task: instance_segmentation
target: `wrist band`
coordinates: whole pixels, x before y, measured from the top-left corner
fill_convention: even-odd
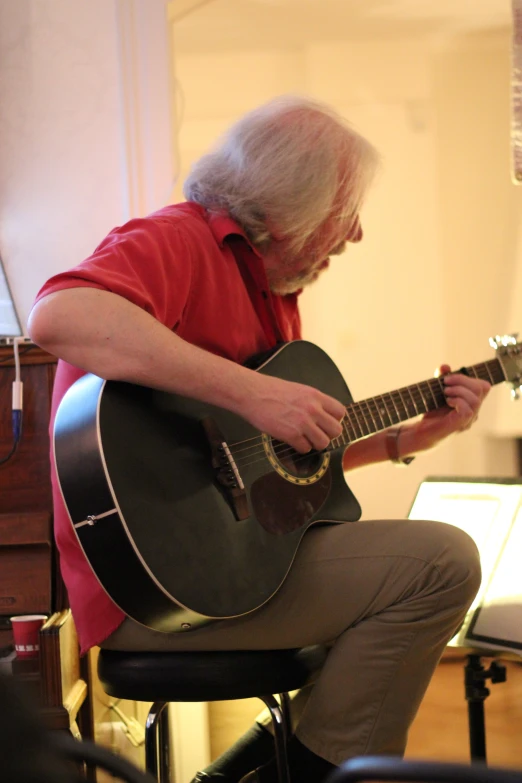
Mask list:
[[[407,466],[414,460],[413,456],[401,458],[399,454],[399,450],[398,446],[402,425],[397,426],[399,427],[390,428],[386,433],[385,445],[388,456],[391,462],[397,465]]]

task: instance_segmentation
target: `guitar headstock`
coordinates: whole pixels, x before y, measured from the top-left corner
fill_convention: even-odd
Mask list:
[[[512,387],[511,392],[513,399],[519,399],[522,389],[522,343],[518,343],[518,333],[511,335],[498,335],[489,339],[490,344],[497,352],[497,357],[499,361],[506,380]]]

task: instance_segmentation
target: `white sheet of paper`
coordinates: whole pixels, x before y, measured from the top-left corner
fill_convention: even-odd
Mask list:
[[[450,642],[450,646],[478,647],[477,635],[481,636],[480,647],[498,646],[522,654],[517,645],[522,643],[522,565],[520,556],[522,552],[522,484],[506,484],[499,482],[423,481],[409,513],[409,519],[431,519],[455,525],[469,534],[474,540],[479,550],[482,568],[482,581],[481,586],[464,622],[456,635]],[[471,637],[467,635],[474,616],[475,620]],[[482,636],[490,639],[489,644]]]
[[[520,645],[519,651],[522,655],[522,565],[521,561],[522,549],[522,509],[519,508],[505,544],[486,590],[484,591],[480,608],[474,623],[468,633],[468,639],[483,641],[505,645]]]

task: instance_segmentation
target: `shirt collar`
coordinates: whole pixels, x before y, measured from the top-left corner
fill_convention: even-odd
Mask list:
[[[256,256],[262,260],[262,254],[254,247],[244,231],[239,224],[234,221],[229,215],[222,213],[206,211],[206,217],[208,224],[215,239],[219,246],[223,247],[225,239],[230,236],[238,236],[242,237]],[[287,296],[287,298],[296,298],[301,294],[303,289],[300,289],[293,294]]]
[[[244,239],[255,255],[262,259],[260,252],[254,247],[244,231],[239,224],[234,221],[230,216],[222,213],[207,211],[207,218],[208,224],[215,239],[219,246],[223,247],[225,241],[228,236],[235,235],[239,235]]]

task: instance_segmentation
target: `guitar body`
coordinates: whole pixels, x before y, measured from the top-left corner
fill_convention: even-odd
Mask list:
[[[233,413],[183,397],[127,383],[103,380],[87,374],[69,389],[60,406],[55,422],[54,443],[57,474],[65,503],[84,553],[105,591],[126,614],[147,627],[170,633],[200,626],[214,619],[237,617],[259,608],[277,592],[288,574],[303,535],[311,525],[321,522],[337,523],[359,519],[360,509],[343,476],[341,447],[326,454],[300,455],[261,433]],[[349,405],[352,401],[349,391],[333,361],[319,348],[302,340],[280,346],[256,371],[313,386]],[[226,453],[215,445],[226,442],[231,460],[220,465]]]

